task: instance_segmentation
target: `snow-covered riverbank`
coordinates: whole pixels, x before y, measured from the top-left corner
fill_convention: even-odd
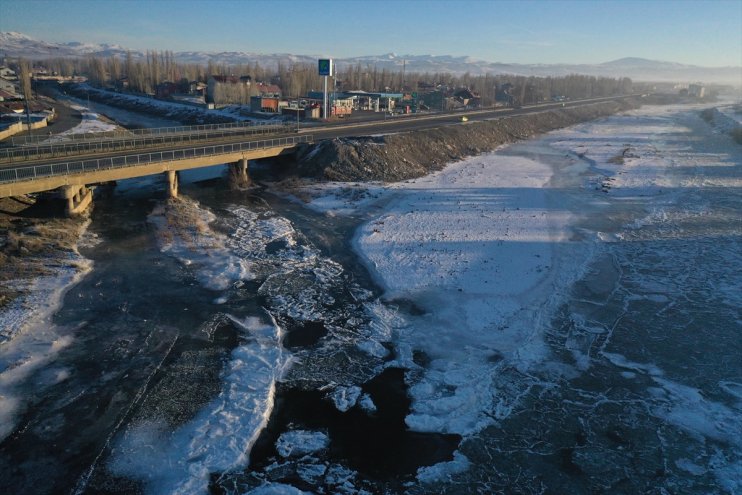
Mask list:
[[[490,410],[500,417],[508,415],[514,398],[498,394],[492,383],[492,368],[495,361],[527,372],[530,363],[544,358],[543,329],[565,289],[578,276],[586,259],[584,248],[569,244],[571,218],[568,198],[559,197],[558,191],[548,189],[552,171],[548,165],[527,159],[494,153],[466,160],[447,167],[443,172],[398,186],[397,196],[377,219],[361,227],[355,244],[387,291],[386,299],[410,299],[424,314],[408,319],[409,328],[399,329],[400,365],[414,370],[415,353],[424,352],[429,363],[420,381],[412,385],[413,411],[406,421],[410,428],[422,431],[471,434],[491,423]]]
[[[8,400],[1,407],[12,429],[26,396],[40,397],[0,449],[0,468],[7,467],[15,486],[66,486],[73,475],[79,490],[97,491],[123,481],[146,493],[204,493],[228,487],[235,493],[350,493],[605,492],[644,493],[649,486],[671,493],[737,493],[740,451],[739,278],[740,151],[727,135],[714,131],[699,117],[698,106],[644,108],[570,127],[451,164],[435,174],[395,184],[283,182],[321,216],[262,190],[226,193],[217,181],[192,185],[184,173],[182,201],[165,203],[138,188],[158,188],[151,178],[120,184],[107,202],[100,202],[92,228],[104,242],[87,252],[97,267],[70,292],[55,321],[64,326],[33,332],[45,339],[42,346],[16,339],[22,350],[47,349],[35,362],[31,354],[5,356],[19,364],[0,376]],[[47,457],[44,445],[71,445],[70,439],[80,443]],[[60,476],[37,474],[49,463]]]
[[[57,328],[51,319],[61,305],[64,295],[92,269],[92,262],[81,255],[78,250],[80,244],[96,243],[98,239],[86,233],[90,220],[36,217],[3,212],[1,221],[7,228],[0,238],[3,242],[0,260],[0,279],[3,285],[3,291],[11,294],[0,309],[0,426],[0,441],[14,429],[18,415],[24,408],[23,392],[15,389],[31,373],[48,364],[57,352],[70,344],[69,329]],[[115,125],[101,119],[99,115],[81,106],[75,106],[83,115],[82,123],[58,136],[112,130]],[[50,385],[64,380],[68,375],[63,369],[48,380]],[[29,200],[28,204],[31,208],[34,202]],[[8,199],[10,205],[14,200]]]
[[[575,282],[599,273],[609,244],[626,240],[625,228],[633,231],[663,218],[672,223],[681,197],[704,198],[703,189],[723,184],[731,194],[741,186],[732,169],[737,154],[731,141],[720,143],[731,151],[699,154],[684,140],[693,133],[706,133],[695,107],[650,107],[553,132],[541,138],[449,165],[442,171],[420,179],[390,185],[326,184],[305,188],[303,199],[309,206],[332,215],[354,213],[369,219],[358,231],[353,244],[385,291],[386,303],[400,306],[404,315],[392,332],[397,355],[393,364],[406,368],[413,406],[405,421],[412,430],[457,433],[471,439],[490,425],[502,425],[523,414],[522,400],[588,373],[592,366],[608,366],[619,380],[630,359],[608,352],[595,354],[595,342],[611,332],[575,312],[567,340],[555,348],[554,320],[574,296]],[[658,422],[666,422],[701,438],[718,439],[718,433],[685,416],[673,416],[686,403],[671,392],[681,387],[700,394],[681,374],[655,381],[668,396],[643,396]],[[726,427],[742,432],[730,405],[703,399],[690,415],[700,415],[709,424],[720,418]],[[724,463],[715,458],[702,471],[714,474],[723,488],[737,486],[728,476],[740,463],[734,447]],[[473,466],[459,453],[452,462],[420,470],[418,480],[429,481],[454,474]],[[677,220],[711,213],[702,207],[687,204]],[[666,301],[682,296],[663,289],[663,295],[631,296]],[[676,459],[679,470],[671,482],[689,486],[683,478],[684,459]],[[610,295],[610,276],[594,289]],[[734,376],[724,372],[722,383],[728,384]],[[480,465],[482,477],[493,476]],[[725,288],[723,299],[735,298]],[[696,446],[690,445],[685,455],[691,456]],[[656,363],[666,359],[658,353]]]

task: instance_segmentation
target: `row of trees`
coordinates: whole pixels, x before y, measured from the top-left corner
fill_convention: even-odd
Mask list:
[[[188,81],[207,82],[208,75],[250,75],[253,82],[263,81],[279,85],[284,94],[292,96],[303,95],[312,90],[321,90],[323,86],[322,77],[318,75],[316,65],[298,63],[287,65],[280,63],[274,68],[261,67],[257,62],[240,65],[219,64],[211,61],[206,65],[177,62],[172,51],[153,51],[147,51],[143,58],[135,58],[129,52],[123,60],[115,56],[105,58],[94,56],[77,59],[61,58],[44,61],[45,66],[63,76],[86,75],[93,84],[101,86],[115,86],[118,79],[127,78],[129,90],[146,93],[153,93],[156,86],[165,81],[177,82]],[[574,98],[607,96],[632,92],[632,81],[626,77],[620,79],[579,75],[570,75],[563,77],[533,77],[509,75],[483,75],[394,71],[369,65],[363,66],[359,64],[338,69],[335,79],[336,89],[340,90],[389,91],[394,92],[413,91],[424,92],[433,87],[453,88],[465,87],[480,95],[482,104],[486,106],[494,103],[497,90],[510,85],[510,94],[517,103],[526,104],[549,99],[555,96]]]
[[[116,86],[117,82],[124,78],[128,80],[128,85],[131,90],[144,93],[153,93],[156,86],[165,81],[177,82],[183,79],[190,81],[205,81],[211,67],[205,67],[199,64],[187,64],[176,62],[172,51],[156,52],[158,51],[147,51],[143,58],[135,58],[129,51],[123,60],[117,56],[101,57],[93,55],[83,58],[55,58],[44,61],[43,65],[49,70],[66,77],[81,75],[87,76],[92,84],[100,86]]]

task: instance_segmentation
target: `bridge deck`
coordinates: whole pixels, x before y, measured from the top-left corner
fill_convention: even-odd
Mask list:
[[[176,171],[234,162],[243,159],[251,160],[279,155],[293,151],[299,143],[312,143],[312,136],[304,135],[265,140],[145,153],[30,166],[24,166],[0,169],[0,197],[14,196],[50,190],[66,185],[79,184],[91,184],[137,177],[171,171]]]

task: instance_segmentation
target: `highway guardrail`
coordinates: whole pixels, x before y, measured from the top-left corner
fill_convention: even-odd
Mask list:
[[[122,136],[116,139],[98,140],[86,140],[75,142],[54,142],[32,146],[28,146],[0,149],[0,162],[11,163],[35,159],[60,157],[83,152],[94,153],[109,152],[168,143],[189,142],[211,139],[224,138],[240,135],[250,135],[267,134],[293,131],[294,127],[283,124],[273,124],[258,126],[248,126],[196,131],[192,130],[186,133],[154,133],[150,136],[144,135],[140,137]]]
[[[137,166],[150,163],[173,161],[196,158],[200,156],[211,156],[284,146],[313,142],[312,136],[303,135],[256,141],[165,151],[102,158],[50,164],[7,168],[0,168],[0,183],[11,183],[53,176],[58,176]]]

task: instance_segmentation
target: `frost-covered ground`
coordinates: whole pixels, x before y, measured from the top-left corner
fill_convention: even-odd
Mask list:
[[[729,448],[705,447],[705,440],[726,442],[721,437],[742,438],[742,411],[738,402],[739,378],[733,369],[721,373],[718,400],[706,399],[703,387],[681,373],[662,370],[663,351],[647,346],[645,359],[655,352],[654,361],[639,363],[610,348],[612,330],[575,311],[570,336],[555,349],[553,321],[575,295],[575,282],[595,276],[609,246],[626,246],[626,254],[613,253],[614,258],[647,256],[633,251],[635,231],[656,225],[681,230],[673,224],[706,216],[710,223],[691,235],[701,240],[721,235],[708,229],[719,228],[713,207],[705,204],[716,188],[724,188],[734,197],[742,187],[738,149],[726,136],[714,135],[713,152],[702,148],[703,135],[711,133],[697,117],[698,107],[664,107],[649,107],[548,134],[544,138],[452,164],[435,175],[379,189],[349,184],[327,184],[306,189],[309,206],[332,215],[354,213],[372,218],[359,229],[354,244],[385,291],[386,302],[416,309],[397,322],[392,335],[399,355],[395,363],[407,368],[413,409],[405,421],[412,430],[457,433],[480,442],[494,455],[513,450],[514,446],[491,446],[487,427],[507,425],[523,415],[522,401],[607,366],[618,380],[646,374],[650,379],[649,387],[636,398],[664,428],[676,428],[698,439],[662,461],[673,463],[666,486],[696,490],[708,482],[724,493],[738,493],[742,468],[740,443],[732,440]],[[419,481],[452,479],[475,486],[477,477],[499,477],[503,486],[536,489],[523,477],[518,485],[505,475],[457,454],[453,462],[419,470]],[[655,264],[660,282],[651,283],[627,299],[627,308],[638,298],[664,305],[690,296],[666,284],[676,284],[672,263],[690,263],[661,246],[649,245],[668,260],[661,265]],[[739,304],[739,255],[722,246],[729,266],[716,264],[721,314],[727,313],[729,303]],[[594,470],[626,470],[615,458],[613,467],[593,461],[606,454],[585,449],[573,462],[591,476]],[[739,227],[725,215],[724,238],[739,243]],[[658,324],[672,327],[678,323],[661,310]],[[723,323],[724,339],[733,338],[733,319]],[[641,343],[622,350],[626,355],[645,345]],[[595,354],[595,343],[602,343],[602,353]],[[599,421],[622,421],[609,415]],[[637,260],[631,269],[636,271],[644,260]],[[677,347],[689,345],[679,338]]]
[[[80,255],[75,248],[72,252],[60,252],[57,258],[48,260],[46,264],[48,274],[32,280],[25,279],[7,282],[10,286],[17,285],[23,289],[23,294],[0,311],[0,425],[0,441],[16,427],[17,416],[23,409],[23,393],[16,388],[30,374],[49,362],[58,351],[70,344],[69,329],[57,328],[51,323],[51,318],[60,305],[65,292],[92,269],[92,263]],[[84,107],[76,106],[83,116],[81,124],[65,132],[64,135],[113,130],[116,126],[99,118],[98,114],[91,112]],[[86,226],[80,230],[81,242],[96,243],[96,238],[86,235]],[[50,384],[63,381],[67,375],[63,369]]]
[[[510,413],[515,397],[499,396],[491,378],[493,367],[513,365],[525,373],[531,364],[544,358],[543,328],[568,287],[581,273],[590,247],[572,242],[570,226],[574,220],[573,199],[548,186],[553,172],[548,164],[496,152],[455,163],[437,174],[359,195],[389,202],[380,214],[360,228],[354,243],[386,291],[385,298],[393,304],[396,299],[411,301],[425,315],[409,318],[394,332],[400,354],[398,365],[412,369],[418,368],[415,360],[421,351],[430,362],[421,379],[412,385],[413,409],[406,422],[411,429],[470,435]],[[352,185],[342,185],[338,191],[315,198],[309,206],[329,209],[330,214],[348,213],[347,190]]]
[[[116,100],[134,103],[141,106],[146,106],[163,110],[168,110],[174,114],[181,113],[196,115],[202,114],[212,116],[216,115],[226,117],[238,121],[262,121],[266,120],[253,117],[247,117],[241,114],[244,107],[240,105],[231,105],[218,109],[211,109],[201,108],[192,104],[184,103],[180,103],[177,101],[161,100],[150,97],[141,96],[125,93],[116,93],[92,87],[86,84],[80,84],[79,87],[83,90],[97,93]],[[279,116],[272,115],[275,120],[282,120],[283,118]],[[198,99],[190,99],[191,103],[198,103]],[[183,97],[184,100],[189,100],[188,97]],[[109,109],[114,107],[106,105]]]
[[[720,106],[719,111],[736,122],[738,125],[742,125],[742,103],[736,103],[736,104]]]
[[[167,258],[176,260],[165,274],[194,295],[156,312],[121,293],[121,315],[111,316],[123,330],[140,322],[149,341],[150,327],[165,326],[160,313],[185,311],[197,321],[190,338],[185,324],[148,366],[149,378],[171,369],[177,382],[189,379],[174,364],[196,354],[192,348],[178,356],[169,352],[207,327],[215,312],[228,319],[238,339],[219,360],[201,362],[220,368],[213,392],[191,415],[168,420],[169,389],[137,383],[133,413],[114,426],[104,448],[78,482],[78,488],[105,486],[105,475],[136,481],[146,493],[207,493],[211,482],[239,493],[366,493],[378,485],[336,452],[341,444],[357,442],[328,426],[305,424],[300,413],[270,440],[275,453],[253,467],[248,461],[257,439],[274,413],[276,390],[293,387],[314,391],[337,418],[374,418],[386,405],[365,386],[385,368],[402,369],[412,403],[404,422],[411,431],[457,434],[463,439],[449,461],[432,465],[416,464],[402,491],[410,493],[592,493],[596,492],[739,493],[742,468],[742,388],[739,341],[740,273],[739,227],[740,153],[727,136],[713,131],[698,117],[698,107],[649,107],[556,132],[450,165],[435,175],[396,184],[295,184],[297,200],[328,216],[311,219],[282,203],[274,208],[263,196],[233,195],[203,187],[200,200],[146,206],[147,229],[131,226],[128,237],[145,230],[156,240],[155,255],[141,250],[135,271],[161,271]],[[340,233],[329,227],[342,221],[345,214],[362,219],[352,244],[384,292],[379,300],[344,255],[342,242],[325,239]],[[41,377],[53,385],[69,379],[70,370],[50,363]],[[46,339],[49,351],[76,344],[65,328]],[[312,343],[288,345],[285,340],[315,326],[323,329]],[[160,187],[151,179],[137,179],[131,187]],[[135,281],[125,287],[155,297]],[[116,190],[125,205],[127,182]]]

